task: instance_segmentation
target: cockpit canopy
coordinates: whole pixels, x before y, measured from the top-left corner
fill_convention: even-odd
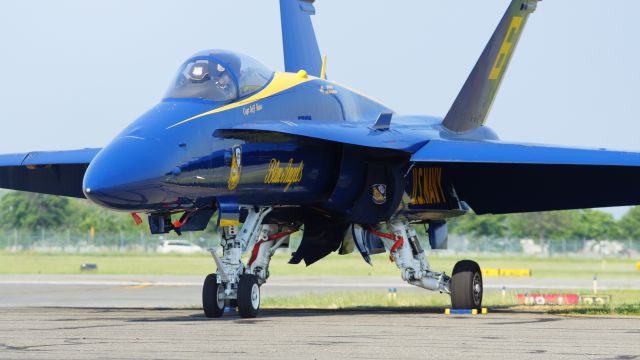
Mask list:
[[[164,98],[178,98],[182,99],[189,98],[228,103],[250,95],[266,85],[273,76],[273,72],[253,58],[244,55],[221,50],[208,50],[197,53],[182,65]]]

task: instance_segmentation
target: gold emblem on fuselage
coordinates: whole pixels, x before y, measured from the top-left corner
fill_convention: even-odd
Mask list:
[[[290,158],[286,166],[281,166],[281,162],[276,159],[272,159],[269,164],[264,180],[264,184],[285,184],[284,193],[288,190],[292,184],[299,183],[302,179],[304,163],[302,160],[298,165],[293,165],[293,159]]]
[[[232,152],[231,167],[228,182],[228,190],[235,190],[240,180],[241,171],[242,163],[242,151],[240,145],[232,146]]]

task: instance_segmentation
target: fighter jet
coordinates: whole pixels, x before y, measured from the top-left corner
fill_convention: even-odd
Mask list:
[[[70,197],[85,198],[108,209],[130,212],[135,222],[142,223],[140,214],[146,214],[151,234],[204,230],[213,218],[221,232],[220,248],[210,250],[218,270],[206,277],[201,295],[206,317],[221,317],[226,306],[237,307],[241,317],[256,317],[260,306],[260,286],[268,280],[271,256],[294,232],[303,231],[301,243],[292,255],[290,263],[310,265],[335,251],[343,254],[358,251],[368,263],[371,255],[387,252],[406,282],[426,289],[450,295],[453,308],[475,309],[482,306],[483,284],[480,266],[470,259],[457,262],[450,275],[430,268],[422,243],[436,250],[447,246],[447,220],[473,210],[477,214],[495,214],[640,204],[640,153],[521,144],[502,142],[486,124],[487,116],[530,15],[537,9],[538,0],[512,0],[446,116],[402,116],[379,102],[328,77],[326,59],[321,56],[310,17],[315,14],[314,0],[280,0],[285,71],[274,71],[248,56],[225,50],[207,50],[196,53],[181,65],[162,101],[133,122],[103,148],[52,152],[36,152],[0,156],[0,187]],[[421,242],[414,225],[428,225],[428,241]]]

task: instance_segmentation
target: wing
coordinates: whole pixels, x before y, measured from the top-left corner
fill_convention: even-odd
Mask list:
[[[577,149],[535,145],[493,142],[432,140],[415,153],[411,159],[416,165],[441,166],[452,184],[459,198],[464,201],[478,214],[493,213],[507,213],[631,205],[640,204],[640,153],[611,151],[600,149]]]
[[[82,150],[39,152],[33,152],[20,154],[0,155],[0,188],[10,189],[71,197],[84,198],[82,187],[83,178],[87,167],[100,149],[80,149]]]

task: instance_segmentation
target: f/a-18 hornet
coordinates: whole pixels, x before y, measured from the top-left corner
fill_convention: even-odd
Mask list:
[[[357,250],[368,263],[372,254],[388,252],[407,283],[450,295],[453,308],[475,309],[482,306],[483,286],[481,270],[477,263],[466,259],[456,263],[451,275],[431,269],[414,226],[421,223],[428,226],[428,245],[435,250],[447,245],[447,219],[468,213],[495,214],[640,204],[640,153],[505,143],[484,123],[528,19],[538,5],[538,0],[513,0],[447,114],[443,117],[400,115],[372,98],[328,78],[325,59],[321,56],[310,18],[315,13],[314,0],[280,0],[285,72],[274,72],[250,57],[225,50],[204,50],[190,57],[181,66],[162,101],[131,124],[103,149],[0,155],[0,187],[63,196],[85,198],[108,209],[130,212],[136,222],[141,223],[140,213],[147,214],[151,234],[204,230],[214,215],[221,232],[220,248],[211,250],[218,271],[205,277],[202,294],[204,312],[209,318],[222,316],[225,306],[236,306],[241,317],[256,317],[260,304],[260,286],[268,280],[270,260],[276,249],[286,243],[292,232],[303,231],[302,241],[289,262],[311,264],[334,252],[347,253]],[[523,96],[523,107],[531,102]]]

